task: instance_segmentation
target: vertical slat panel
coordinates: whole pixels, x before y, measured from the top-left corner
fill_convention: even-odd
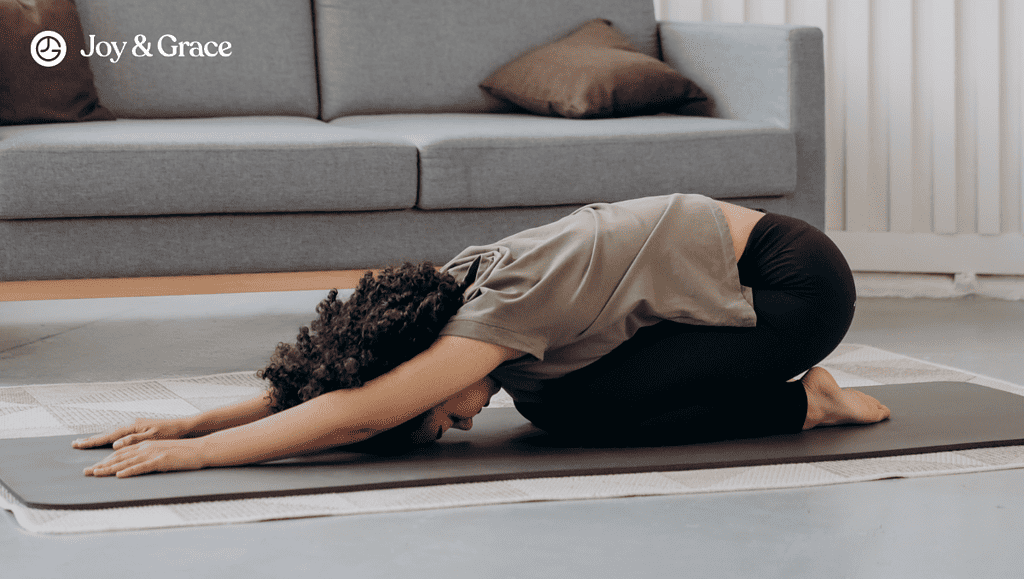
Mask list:
[[[862,231],[870,226],[873,209],[868,202],[871,173],[871,127],[870,106],[871,99],[870,48],[870,0],[841,0],[835,4],[837,15],[837,24],[843,28],[843,49],[845,93],[845,206],[846,213],[845,230]]]
[[[931,92],[932,113],[933,219],[933,230],[938,233],[953,234],[957,229],[957,160],[956,55],[957,43],[956,0],[930,0],[921,4],[920,8],[930,10],[929,49],[932,63],[927,72],[932,75]]]
[[[958,99],[957,110],[957,190],[956,195],[957,211],[956,220],[958,233],[977,233],[978,165],[977,160],[978,146],[978,115],[977,72],[975,65],[978,60],[976,14],[975,4],[959,2],[957,13],[958,38],[956,43],[957,59],[956,78]]]
[[[933,0],[915,0],[914,12],[915,40],[914,88],[913,135],[914,140],[913,207],[912,231],[920,233],[931,232],[933,228],[933,198],[932,183],[933,161],[933,126],[934,110],[932,97],[934,78],[931,73],[932,61],[933,28],[932,19],[933,12],[928,6]]]
[[[1002,50],[1005,57],[1002,67],[1003,85],[1006,100],[1001,153],[1002,164],[1002,232],[1024,233],[1024,181],[1022,173],[1024,166],[1024,146],[1022,130],[1024,123],[1024,42],[1019,31],[1024,30],[1024,3],[1017,0],[1008,0],[1002,4]]]
[[[827,44],[831,31],[829,24],[829,6],[832,0],[786,0],[787,22],[788,24],[815,26],[821,28]],[[826,68],[829,68],[829,58],[826,50]]]
[[[713,0],[712,5],[712,15],[711,19],[718,22],[733,23],[741,23],[745,21],[746,15],[746,0]]]
[[[1014,56],[1016,61],[1010,63],[1016,85],[1015,96],[1017,100],[1015,109],[1016,117],[1015,121],[1011,125],[1013,132],[1011,138],[1017,147],[1016,166],[1011,178],[1016,181],[1014,188],[1019,220],[1016,230],[1024,236],[1024,42],[1019,31],[1024,30],[1024,2],[1012,2],[1007,30],[1014,34],[1007,34],[1006,38],[1012,38],[1016,45]]]
[[[884,42],[879,42],[876,62],[886,67],[887,87],[886,97],[888,121],[888,171],[887,180],[889,211],[888,231],[908,232],[912,230],[914,160],[913,122],[913,87],[914,37],[913,0],[886,0],[876,5],[880,17],[875,20],[885,29]]]
[[[828,164],[826,168],[826,186],[828,194],[826,201],[826,226],[831,229],[846,230],[846,224],[846,112],[846,61],[844,56],[846,39],[845,27],[839,25],[843,14],[838,5],[838,0],[829,0],[829,36],[830,40],[826,57],[826,121],[826,156]]]
[[[843,192],[844,126],[842,68],[836,58],[837,50],[836,45],[839,32],[833,24],[832,4],[835,0],[787,0],[787,20],[789,24],[816,26],[822,30],[823,38],[825,78],[826,142],[825,227],[829,230],[841,229],[843,225]]]
[[[660,12],[658,15],[658,20],[675,21],[692,21],[699,22],[704,20],[704,5],[707,0],[657,0],[660,4]]]
[[[976,120],[977,144],[977,225],[979,233],[992,235],[999,234],[1001,229],[1000,216],[1000,169],[1001,159],[1000,146],[1001,74],[999,0],[972,0],[968,4],[974,13],[974,48]]]
[[[867,90],[869,101],[867,105],[868,123],[867,131],[868,143],[868,164],[865,188],[857,200],[858,231],[885,231],[889,225],[888,169],[889,159],[889,118],[886,101],[889,88],[888,68],[891,64],[892,55],[887,52],[894,41],[895,31],[884,15],[883,2],[876,0],[867,0],[867,27],[866,36],[868,53]]]
[[[1024,0],[655,0],[663,18],[736,22],[809,24],[822,28],[825,37],[826,127],[826,228],[865,231],[1004,234],[1024,231],[1024,37]]]
[[[754,23],[769,24],[786,24],[786,0],[748,0],[749,21]]]
[[[665,20],[669,19],[666,16],[668,12],[669,8],[670,0],[653,0],[654,2],[655,15],[657,20]]]

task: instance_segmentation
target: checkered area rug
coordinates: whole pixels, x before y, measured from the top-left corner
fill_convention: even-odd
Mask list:
[[[573,500],[789,488],[848,483],[888,478],[926,476],[1024,467],[1024,445],[879,458],[685,471],[530,479],[282,497],[89,510],[54,510],[26,508],[0,486],[0,507],[12,511],[25,530],[42,533],[74,533],[250,522],[278,519],[461,507],[535,501]],[[129,382],[44,385],[0,388],[0,439],[94,433],[123,425],[138,417],[156,418],[185,416],[252,397],[263,391],[264,383],[252,373],[234,373],[195,378],[167,379]],[[963,381],[1024,395],[1022,386],[915,359],[866,346],[843,344],[822,363],[843,387],[940,381]],[[512,406],[511,399],[502,392],[491,401],[491,407]]]

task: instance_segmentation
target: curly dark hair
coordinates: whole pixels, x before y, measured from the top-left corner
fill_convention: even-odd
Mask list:
[[[429,262],[417,265],[409,263],[385,269],[375,278],[371,272],[365,273],[349,300],[339,300],[336,288],[316,308],[319,317],[300,329],[296,344],[279,343],[267,367],[257,373],[259,377],[270,381],[268,388],[273,412],[281,411],[331,391],[358,387],[398,366],[428,348],[437,338],[441,330],[462,304],[465,285],[449,274],[440,272]],[[399,435],[411,434],[417,425],[414,418],[397,430]]]

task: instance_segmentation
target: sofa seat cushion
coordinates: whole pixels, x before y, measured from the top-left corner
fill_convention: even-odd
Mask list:
[[[417,149],[399,136],[329,125],[318,120],[299,117],[232,117],[207,119],[119,120],[79,124],[0,127],[0,219],[30,218],[377,210],[412,208],[416,201]]]
[[[362,129],[414,142],[420,153],[420,194],[417,206],[426,209],[483,208],[612,202],[636,197],[674,193],[698,193],[718,198],[772,196],[792,193],[796,184],[796,154],[794,134],[775,125],[723,119],[662,114],[640,117],[584,120],[553,118],[522,114],[450,113],[446,114],[403,114],[343,117],[329,123],[333,126]]]

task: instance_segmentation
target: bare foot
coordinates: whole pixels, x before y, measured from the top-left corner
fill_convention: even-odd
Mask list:
[[[803,430],[807,430],[815,427],[845,424],[868,424],[882,421],[890,417],[890,410],[873,397],[856,390],[840,388],[830,373],[821,367],[814,367],[807,372],[801,380],[807,394],[808,408]]]

